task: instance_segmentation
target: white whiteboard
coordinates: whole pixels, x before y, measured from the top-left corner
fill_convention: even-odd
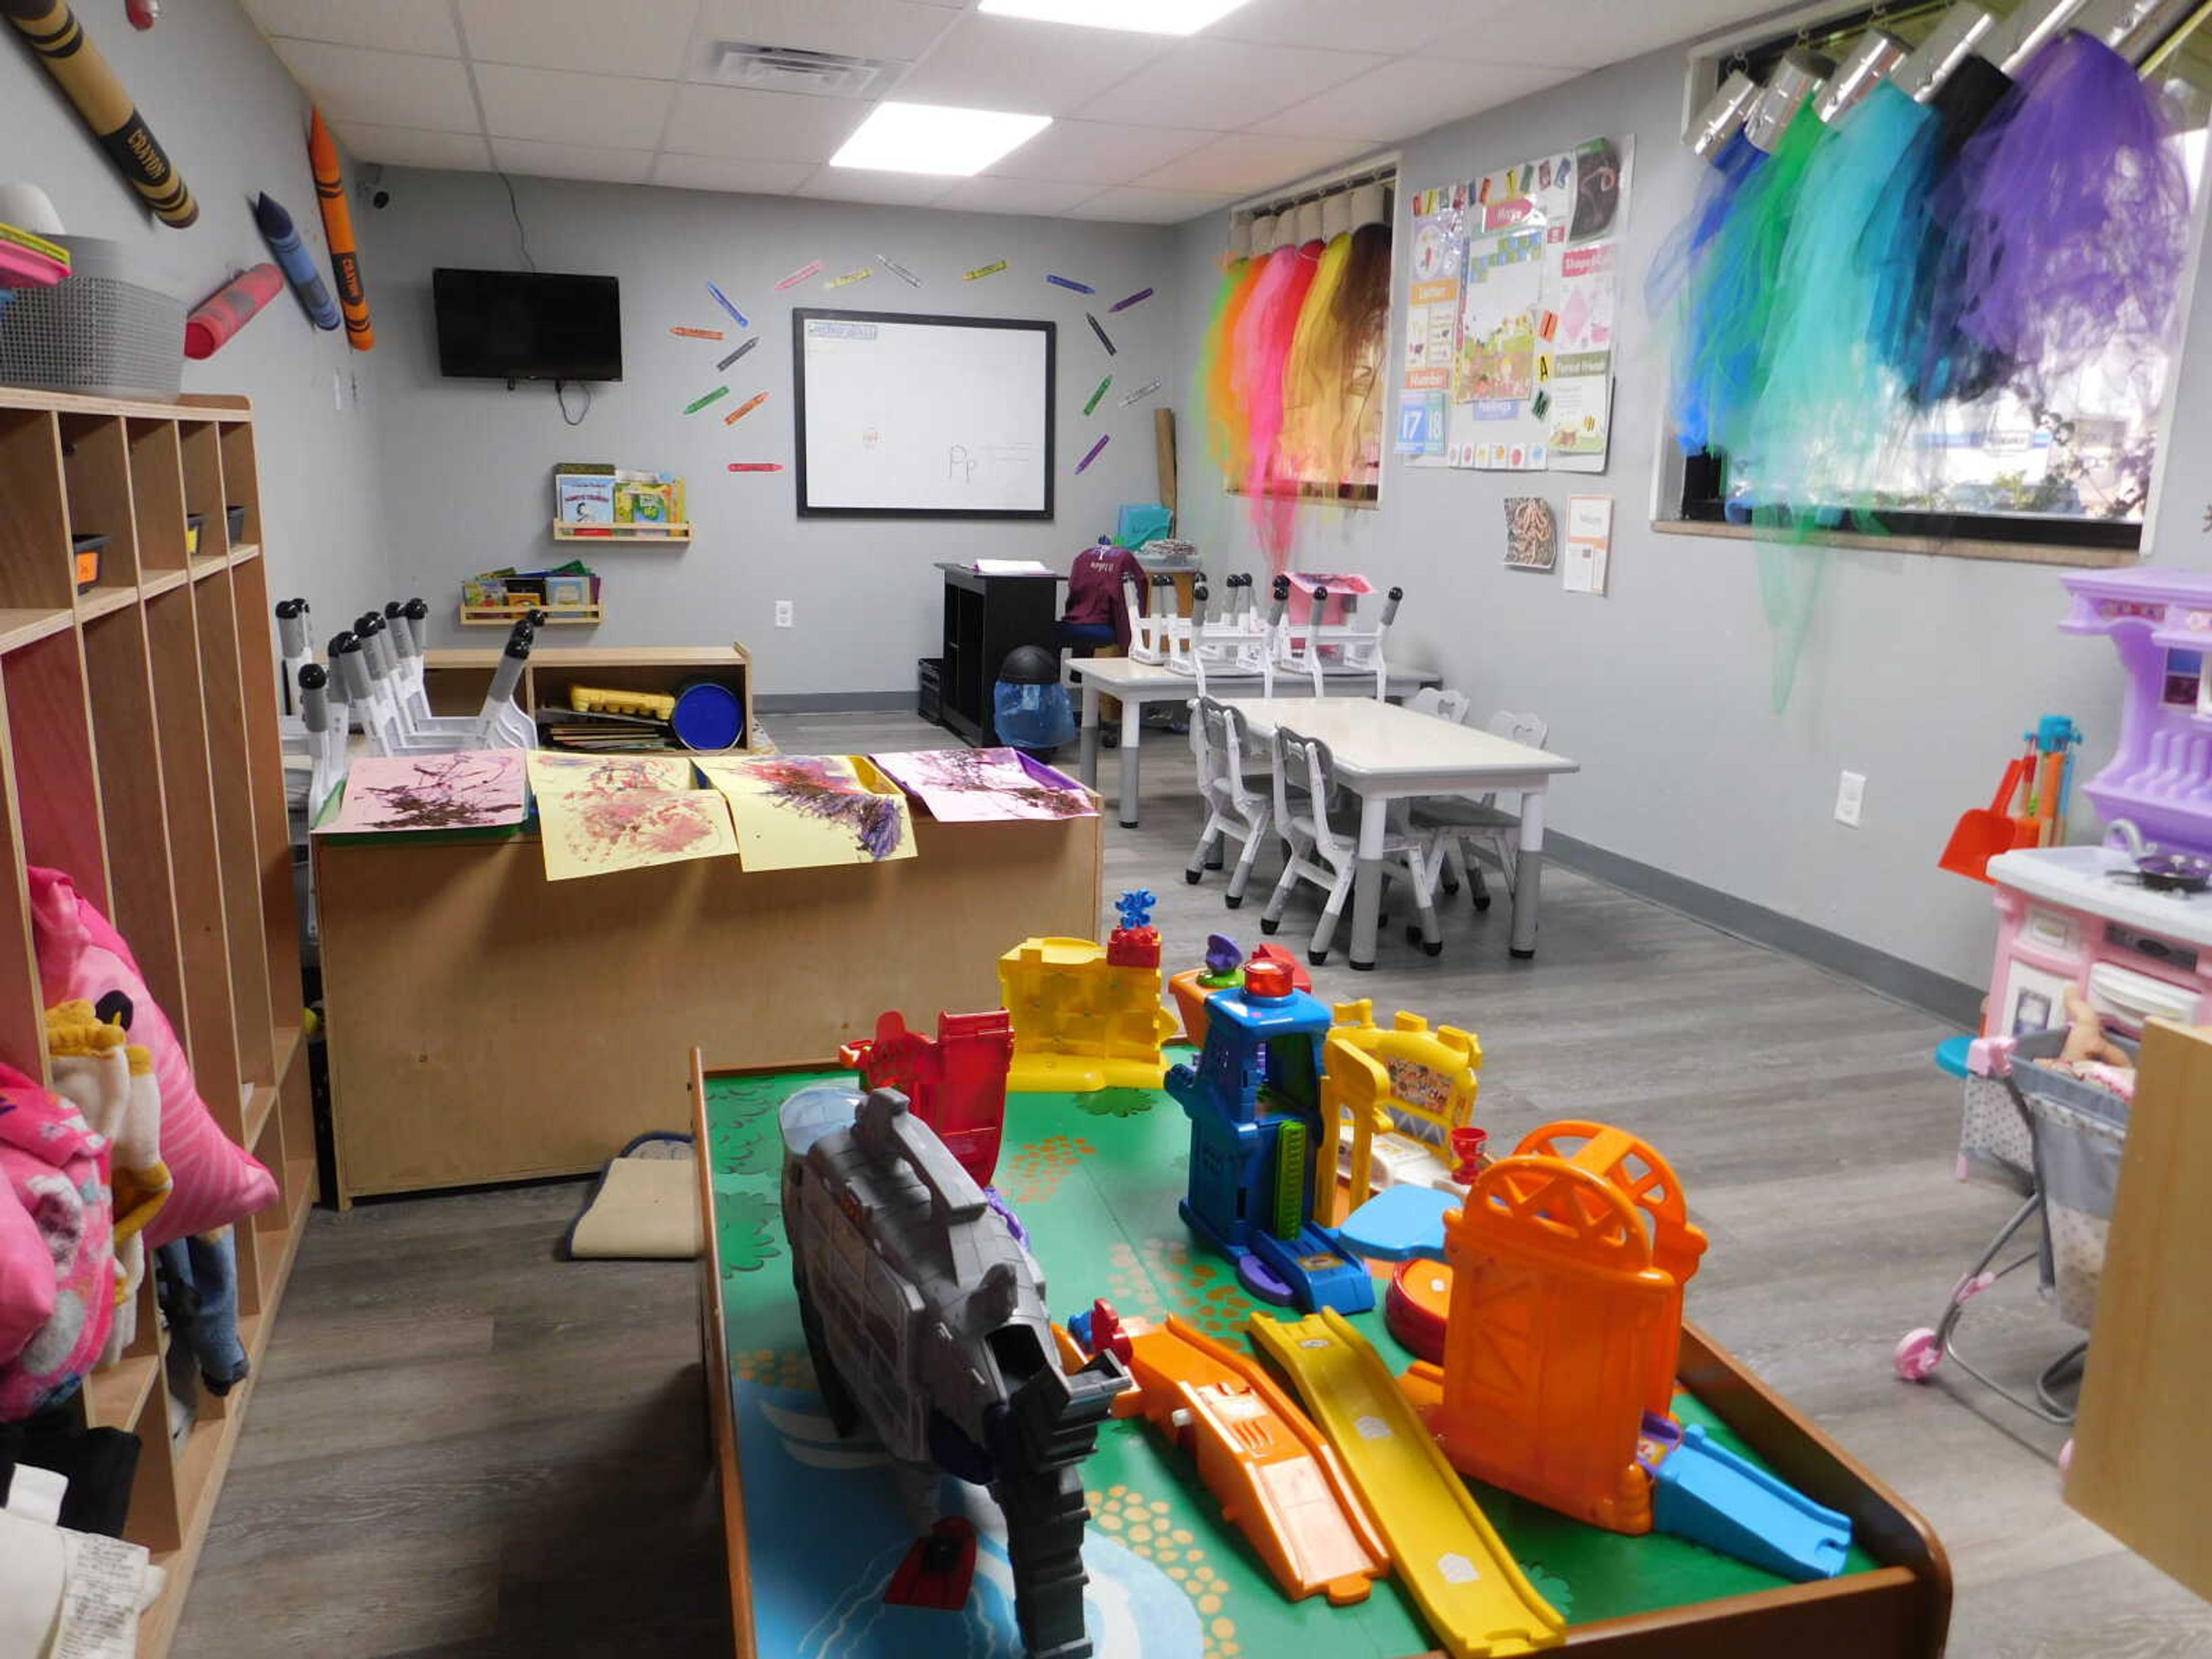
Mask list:
[[[1053,422],[1055,325],[1049,322],[797,309],[793,311],[798,507],[801,515],[1012,517],[1049,519],[1053,512]]]

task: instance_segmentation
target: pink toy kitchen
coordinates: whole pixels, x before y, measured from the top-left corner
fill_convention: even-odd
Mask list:
[[[2072,602],[2061,631],[2110,636],[2128,679],[2117,751],[2083,790],[2108,828],[2105,845],[2024,848],[1990,859],[1986,873],[1998,889],[1999,933],[1983,1035],[2021,1035],[2066,1024],[2066,993],[2079,989],[2110,1024],[2135,1037],[2151,1018],[2212,1024],[2212,572],[2142,568],[2064,575]]]

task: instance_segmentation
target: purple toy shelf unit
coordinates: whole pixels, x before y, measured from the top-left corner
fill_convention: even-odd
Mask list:
[[[2062,578],[2072,598],[2072,608],[2060,626],[2064,633],[2110,635],[2129,676],[2118,744],[2112,759],[2085,789],[2107,824],[2127,820],[2148,840],[2170,853],[2212,854],[2212,571],[2141,568],[2070,574]]]

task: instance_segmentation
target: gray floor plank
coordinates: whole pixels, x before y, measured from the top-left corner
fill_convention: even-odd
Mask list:
[[[1904,1330],[1930,1322],[1952,1282],[2010,1208],[2010,1195],[1952,1181],[1958,1097],[1926,1058],[1947,1029],[1926,1015],[1557,866],[1547,872],[1540,957],[1509,959],[1505,902],[1478,916],[1462,897],[1444,904],[1447,951],[1433,960],[1389,933],[1373,974],[1320,969],[1321,995],[1415,1011],[1475,1030],[1486,1054],[1479,1118],[1503,1141],[1548,1118],[1594,1116],[1634,1127],[1669,1156],[1712,1243],[1689,1310],[1917,1505],[1942,1535],[1960,1578],[1953,1652],[1973,1659],[2212,1655],[2212,1611],[2063,1505],[2052,1459],[2063,1437],[1963,1381],[1915,1389],[1893,1380],[1888,1352]],[[179,1659],[255,1659],[313,1650],[328,1659],[724,1653],[717,1522],[702,1469],[691,1267],[680,1264],[558,1264],[551,1251],[581,1194],[570,1184],[386,1202],[313,1218],[174,1650]],[[1239,912],[1222,907],[1222,873],[1189,887],[1182,874],[1199,828],[1181,738],[1150,737],[1143,829],[1106,828],[1108,884],[1152,888],[1170,961],[1195,961],[1210,931],[1256,944],[1264,880]],[[1978,1302],[1970,1328],[1990,1365],[2021,1382],[2073,1337],[2020,1281]],[[943,735],[908,718],[874,714],[769,716],[764,723],[787,752],[938,745]],[[1302,949],[1318,899],[1302,893],[1279,939]]]

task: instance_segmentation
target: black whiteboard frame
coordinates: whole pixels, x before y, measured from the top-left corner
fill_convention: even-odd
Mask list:
[[[795,307],[792,310],[795,497],[798,515],[803,518],[1054,520],[1055,497],[1056,367],[1057,324],[1051,320]],[[868,507],[816,504],[810,500],[807,466],[805,326],[812,319],[1003,330],[1025,330],[1042,333],[1044,340],[1043,487],[1042,508],[971,509],[932,507]]]

